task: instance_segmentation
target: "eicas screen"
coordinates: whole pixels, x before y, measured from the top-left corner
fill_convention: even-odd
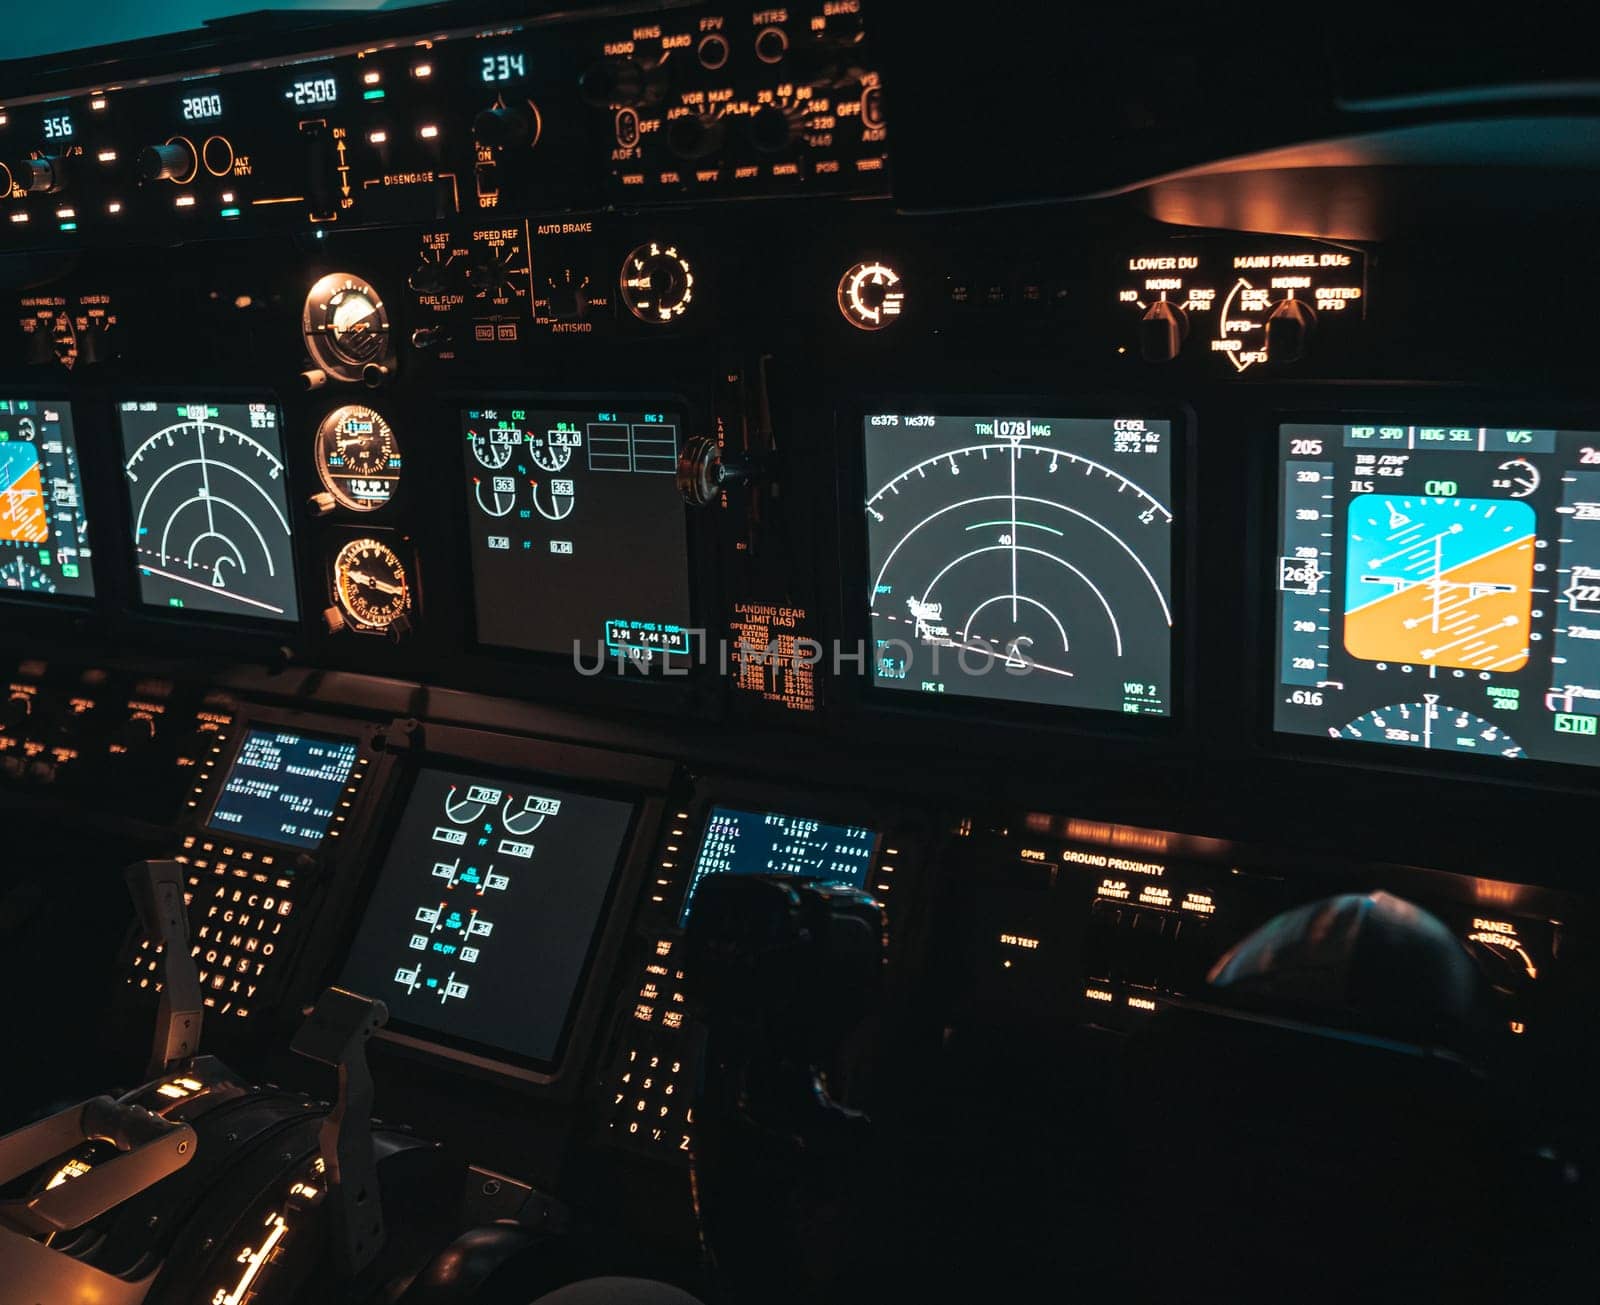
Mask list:
[[[1280,426],[1278,549],[1273,564],[1278,616],[1275,720],[1278,731],[1410,749],[1587,765],[1600,763],[1600,432],[1363,420]]]
[[[484,645],[579,657],[586,667],[608,658],[644,663],[687,654],[690,611],[687,515],[674,480],[682,435],[680,418],[669,411],[518,407],[507,404],[468,408],[461,415],[478,641]]]
[[[408,1025],[453,1044],[550,1066],[558,1061],[572,1009],[624,848],[635,808],[627,802],[575,793],[537,781],[428,770],[420,772],[343,970],[340,985],[386,1001],[393,1023]]]
[[[94,595],[89,533],[71,405],[64,402],[0,397],[0,595],[17,594],[91,599]]]
[[[317,848],[328,833],[357,758],[357,745],[353,740],[310,736],[295,732],[256,727],[246,733],[206,825],[209,830],[307,849]]]
[[[221,614],[240,619],[294,622],[299,616],[292,535],[278,410],[267,402],[177,402],[133,400],[119,404],[119,418],[141,601],[146,605]]]
[[[717,875],[787,874],[838,887],[864,888],[880,835],[864,827],[829,824],[806,818],[771,812],[756,812],[715,805],[710,813],[679,919],[680,928],[689,921],[697,891],[706,878]]]
[[[1170,422],[1136,417],[1057,418],[1020,414],[977,416],[886,412],[864,417],[868,561],[867,596],[873,646],[872,683],[880,689],[1142,715],[1172,714],[1173,435]]]

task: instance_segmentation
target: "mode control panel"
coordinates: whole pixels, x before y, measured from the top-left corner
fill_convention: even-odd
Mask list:
[[[115,85],[0,84],[0,251],[464,219],[492,221],[496,214],[793,194],[884,195],[888,190],[889,157],[885,94],[862,0],[812,0],[779,8],[740,4],[590,17],[558,14],[494,26],[423,32],[270,59],[254,57],[248,20],[232,43],[207,44],[203,72],[183,66]]]

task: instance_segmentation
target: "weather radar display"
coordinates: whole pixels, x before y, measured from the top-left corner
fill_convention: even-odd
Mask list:
[[[881,413],[864,417],[869,588],[874,684],[884,689],[1146,715],[1170,715],[1173,625],[1172,434],[1170,422],[1133,417],[1064,419],[1019,415],[975,416]]]
[[[94,594],[88,520],[83,499],[81,470],[69,403],[0,397],[0,597],[24,595],[46,598],[92,598]]]
[[[1276,726],[1282,731],[1414,749],[1593,765],[1600,759],[1600,432],[1393,422],[1284,425],[1280,431],[1279,549],[1274,563],[1279,615]]]
[[[137,399],[119,404],[121,436],[141,599],[148,605],[213,613],[251,620],[296,621],[298,616],[293,549],[278,411],[271,403],[162,402]]]

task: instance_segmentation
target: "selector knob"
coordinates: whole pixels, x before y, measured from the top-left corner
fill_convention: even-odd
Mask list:
[[[1169,362],[1177,357],[1189,333],[1190,327],[1188,316],[1170,301],[1160,300],[1151,304],[1140,320],[1140,352],[1147,362]]]
[[[598,108],[636,106],[644,102],[649,86],[649,79],[644,67],[636,60],[625,58],[610,58],[592,65],[581,75],[579,84],[580,94],[586,103]]]
[[[13,172],[15,181],[26,193],[55,194],[64,189],[66,184],[66,171],[65,160],[59,156],[39,156],[23,159]]]
[[[718,116],[700,114],[676,118],[669,125],[667,131],[667,144],[675,155],[686,160],[700,160],[716,153],[722,148],[726,132],[724,121]]]
[[[796,138],[796,122],[781,108],[769,104],[760,108],[750,117],[748,130],[751,143],[757,151],[764,153],[778,153],[788,148]]]
[[[1301,360],[1306,356],[1317,322],[1316,312],[1310,304],[1300,299],[1286,299],[1275,305],[1269,313],[1265,324],[1267,356],[1270,362],[1289,363]]]
[[[192,145],[184,141],[174,141],[161,145],[146,147],[140,151],[136,163],[137,172],[141,179],[151,183],[166,180],[181,184],[193,179],[198,167],[198,160]]]
[[[474,119],[472,130],[474,142],[486,148],[503,149],[534,143],[536,138],[535,125],[527,111],[499,105],[481,110]]]

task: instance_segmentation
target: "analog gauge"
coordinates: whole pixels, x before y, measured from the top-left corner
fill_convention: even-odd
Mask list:
[[[629,310],[638,320],[655,324],[667,323],[683,315],[692,305],[695,279],[691,265],[675,246],[651,242],[632,250],[623,263],[620,279],[621,296]]]
[[[837,304],[846,321],[861,330],[878,331],[898,321],[903,310],[905,295],[899,274],[885,262],[879,260],[854,264],[841,278],[837,290]]]
[[[0,564],[0,590],[53,594],[57,592],[54,581],[47,573],[20,557]]]
[[[531,459],[541,469],[551,473],[563,470],[569,462],[573,451],[581,442],[581,433],[562,424],[548,430],[530,429],[525,433]]]
[[[523,432],[519,429],[502,424],[491,426],[475,426],[468,430],[467,437],[475,459],[484,467],[490,470],[503,469],[509,462],[516,446],[522,442]]]
[[[390,424],[377,411],[362,405],[344,405],[329,413],[319,426],[316,439],[317,468],[323,485],[339,504],[353,511],[372,511],[390,502],[402,471],[402,456]]]
[[[1495,488],[1508,490],[1512,498],[1527,498],[1539,488],[1541,477],[1537,466],[1526,458],[1516,457],[1499,464],[1497,470],[1500,474],[1492,480]]]
[[[318,365],[329,375],[345,382],[362,380],[368,368],[385,368],[391,352],[390,324],[380,296],[365,280],[347,273],[331,273],[317,281],[307,296],[302,316],[302,329],[306,348]]]
[[[336,557],[333,566],[334,597],[345,624],[359,632],[399,634],[408,626],[412,600],[412,587],[405,565],[393,548],[373,538],[359,538],[346,543]]]
[[[1369,712],[1339,729],[1329,731],[1334,737],[1443,751],[1491,753],[1514,759],[1524,759],[1525,752],[1504,730],[1472,713],[1441,704],[1437,694],[1425,694],[1422,701],[1392,705]]]

